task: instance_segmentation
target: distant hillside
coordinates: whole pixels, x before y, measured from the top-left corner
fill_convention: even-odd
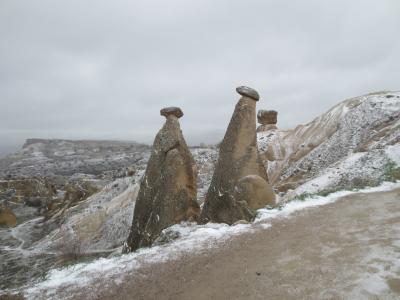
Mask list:
[[[126,167],[135,164],[141,160],[146,159],[150,152],[150,146],[134,142],[97,140],[75,140],[49,139],[28,139],[24,144],[21,150],[0,159],[0,177],[12,176],[14,177],[45,176],[60,175],[69,176],[76,173],[83,173],[87,174],[98,175],[103,172]]]

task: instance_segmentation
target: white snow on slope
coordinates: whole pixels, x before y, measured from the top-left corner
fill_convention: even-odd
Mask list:
[[[354,153],[325,169],[323,174],[308,181],[291,192],[286,196],[289,199],[304,193],[311,194],[315,194],[322,191],[333,190],[340,186],[351,187],[357,188],[357,179],[363,185],[371,185],[385,176],[386,168],[390,163],[394,163],[398,166],[400,166],[400,144],[395,144],[397,145],[388,146],[384,149],[375,149],[368,152],[362,152]]]
[[[291,183],[301,180],[300,184],[313,178],[321,176],[327,168],[354,153],[382,149],[388,146],[400,143],[400,92],[377,92],[346,100],[337,105],[311,122],[297,127],[292,130],[272,130],[258,133],[258,141],[260,150],[268,162],[268,173],[270,181],[274,185],[286,180]]]
[[[172,226],[166,230],[175,230],[181,237],[169,244],[142,249],[130,254],[98,259],[90,263],[83,263],[67,268],[50,271],[45,280],[26,290],[25,292],[28,299],[60,299],[59,290],[68,289],[68,287],[83,287],[88,285],[92,287],[97,284],[104,285],[109,282],[119,285],[125,275],[133,276],[141,266],[159,263],[169,260],[176,260],[186,253],[198,253],[219,246],[235,235],[249,232],[253,230],[264,230],[272,225],[268,222],[271,218],[286,217],[301,209],[328,204],[333,202],[344,196],[356,193],[351,191],[342,191],[330,194],[326,197],[319,196],[308,198],[303,201],[298,200],[287,203],[282,209],[260,209],[258,216],[254,223],[231,226],[211,223],[204,225],[197,225],[193,223],[186,223]],[[400,182],[395,183],[384,183],[378,187],[364,189],[359,191],[366,193],[384,191],[400,188]],[[63,294],[63,299],[70,299],[74,296],[70,294]]]

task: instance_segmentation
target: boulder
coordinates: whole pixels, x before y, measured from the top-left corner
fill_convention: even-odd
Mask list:
[[[1,207],[0,205],[0,226],[12,227],[16,226],[17,222],[16,216],[15,215],[11,209],[2,205]]]
[[[238,201],[246,201],[250,209],[256,210],[264,207],[267,205],[275,206],[275,195],[270,185],[261,177],[257,175],[247,175],[238,181],[235,187],[235,191],[234,198]]]
[[[258,123],[265,125],[273,124],[273,125],[277,124],[277,116],[278,112],[274,110],[259,110],[257,114]]]
[[[127,252],[134,251],[141,247],[151,246],[163,229],[182,221],[197,221],[200,213],[200,208],[197,202],[197,169],[193,158],[187,146],[180,128],[178,118],[183,115],[182,111],[178,108],[168,108],[161,110],[160,114],[166,116],[166,121],[154,140],[152,152],[147,166],[145,174],[142,180],[134,211],[134,215],[132,225],[129,236],[124,246],[123,252]]]
[[[255,216],[255,211],[248,204],[245,198],[240,198],[238,194],[235,194],[235,188],[240,179],[248,175],[256,175],[265,181],[267,191],[272,189],[270,188],[265,168],[259,156],[258,152],[256,136],[256,100],[258,93],[250,88],[241,87],[237,89],[238,93],[242,95],[236,106],[224,138],[220,145],[220,149],[219,156],[210,186],[205,198],[203,209],[201,215],[201,222],[205,223],[209,221],[232,224],[239,220],[251,221]],[[270,196],[263,199],[265,206],[275,199],[273,192]]]

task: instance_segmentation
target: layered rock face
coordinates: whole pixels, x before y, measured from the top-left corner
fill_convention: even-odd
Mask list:
[[[162,230],[176,223],[186,220],[197,221],[200,213],[200,208],[197,202],[197,188],[196,183],[197,175],[197,171],[194,160],[188,148],[181,131],[178,119],[183,115],[182,111],[178,108],[166,108],[161,110],[160,114],[166,117],[166,122],[155,138],[152,151],[136,202],[131,230],[123,251],[126,252],[133,251],[141,247],[150,246],[154,240],[158,237]]]
[[[276,125],[277,123],[277,116],[278,112],[273,110],[259,110],[257,116],[258,121],[261,125],[257,128],[257,132],[266,131],[273,129],[277,129]]]
[[[205,223],[209,221],[231,224],[243,219],[249,221],[253,219],[255,215],[254,210],[269,204],[275,204],[275,196],[269,184],[265,168],[258,154],[256,135],[256,102],[259,98],[258,94],[255,90],[245,87],[238,87],[237,92],[242,95],[236,106],[224,138],[220,145],[219,157],[208,192],[207,192],[201,216],[201,222]],[[249,175],[253,176],[246,179],[242,179]]]

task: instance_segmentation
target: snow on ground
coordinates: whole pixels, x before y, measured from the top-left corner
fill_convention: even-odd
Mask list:
[[[398,259],[399,254],[397,249],[393,247],[387,247],[383,248],[376,245],[368,246],[368,254],[361,258],[361,265],[368,266],[372,272],[364,273],[359,275],[360,278],[357,280],[357,284],[350,294],[354,300],[357,296],[362,295],[366,292],[373,295],[381,295],[388,289],[387,278],[397,278],[398,274],[395,273],[400,269],[400,262]]]
[[[26,290],[25,293],[28,299],[36,299],[42,297],[49,299],[59,299],[58,289],[66,289],[70,286],[95,286],[96,282],[103,285],[109,282],[120,284],[124,275],[132,276],[141,266],[161,263],[170,260],[176,260],[186,253],[198,253],[221,245],[230,238],[236,235],[249,232],[253,230],[261,230],[269,228],[271,224],[267,222],[273,218],[288,217],[295,212],[310,207],[324,205],[335,201],[344,196],[357,193],[353,191],[340,191],[324,197],[318,196],[310,197],[304,200],[295,200],[288,203],[283,208],[265,209],[259,209],[257,219],[251,224],[240,224],[232,226],[221,224],[210,223],[203,225],[199,225],[192,223],[186,223],[175,225],[164,231],[175,232],[178,238],[167,244],[141,249],[136,252],[124,255],[118,255],[108,258],[101,258],[89,263],[81,263],[67,268],[51,270],[47,275],[45,280]],[[400,180],[396,183],[386,182],[377,187],[363,189],[358,192],[367,193],[385,191],[400,187]]]
[[[295,189],[287,195],[287,200],[305,193],[310,194],[315,194],[324,191],[356,188],[359,186],[372,186],[378,184],[385,179],[387,168],[391,163],[395,163],[398,167],[400,164],[400,144],[396,144],[382,149],[374,149],[367,152],[360,152],[354,153],[325,169],[320,176],[316,177]]]

